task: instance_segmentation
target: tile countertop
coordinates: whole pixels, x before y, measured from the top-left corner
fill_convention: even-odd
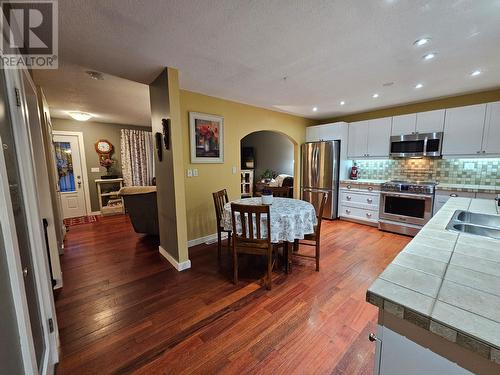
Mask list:
[[[340,183],[349,184],[363,184],[380,185],[388,181],[386,180],[366,179],[361,179],[355,180],[343,179],[345,180],[340,180]]]
[[[483,357],[500,364],[500,241],[481,237],[447,231],[446,226],[456,210],[465,210],[488,214],[500,214],[498,208],[493,200],[463,198],[451,198],[392,262],[367,290],[367,301],[400,318],[415,324],[478,354]]]
[[[436,187],[437,192],[441,190],[447,191],[468,192],[491,193],[500,194],[500,186],[488,185],[469,185],[459,184],[439,183]]]

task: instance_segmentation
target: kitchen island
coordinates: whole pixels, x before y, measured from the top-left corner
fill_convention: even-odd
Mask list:
[[[500,374],[500,240],[449,231],[445,229],[456,210],[496,215],[500,214],[494,200],[464,198],[451,198],[383,272],[367,290],[367,301],[379,307],[379,327],[377,337],[372,337],[377,343],[376,374],[438,374],[442,373],[453,374]]]

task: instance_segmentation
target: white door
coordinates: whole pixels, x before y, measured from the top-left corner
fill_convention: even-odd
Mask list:
[[[492,103],[488,103],[487,106],[486,119],[484,132],[483,141],[482,153],[489,154],[500,154],[500,102],[496,102]]]
[[[370,120],[369,123],[368,131],[367,152],[367,156],[372,157],[388,157],[390,150],[390,145],[391,127],[392,119],[393,118],[389,117]]]
[[[348,132],[348,158],[350,159],[367,157],[367,149],[368,133],[369,121],[361,121],[357,122],[349,123]]]
[[[415,113],[411,114],[396,116],[392,117],[392,131],[391,135],[395,136],[412,134],[415,132],[416,124],[416,114]]]
[[[82,166],[82,153],[80,149],[79,135],[58,134],[54,131],[54,143],[59,181],[58,181],[60,192],[62,209],[64,218],[69,218],[83,216],[87,215],[87,211],[85,199],[85,194],[83,173]]]
[[[417,113],[416,122],[416,131],[419,133],[426,133],[443,132],[445,117],[445,109],[429,111]]]
[[[443,145],[442,152],[443,155],[476,155],[481,154],[483,133],[486,110],[486,104],[474,105],[448,109],[446,110]]]

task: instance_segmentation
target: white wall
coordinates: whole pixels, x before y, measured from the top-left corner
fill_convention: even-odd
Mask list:
[[[294,147],[292,142],[285,135],[270,131],[260,131],[249,134],[241,140],[241,147],[253,147],[255,159],[255,179],[259,179],[262,174],[266,169],[270,169],[280,174],[288,174],[293,176],[294,166]]]

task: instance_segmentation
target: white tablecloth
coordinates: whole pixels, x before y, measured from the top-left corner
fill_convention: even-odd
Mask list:
[[[303,239],[305,234],[309,234],[314,232],[314,227],[317,223],[316,213],[313,205],[308,202],[295,199],[274,197],[273,202],[270,206],[271,226],[271,242],[276,243],[283,241],[293,242],[296,239]],[[225,230],[232,230],[231,203],[254,205],[260,205],[262,202],[260,197],[236,200],[225,204],[224,209],[223,225]],[[261,217],[261,232],[264,237],[267,237],[267,218]],[[242,233],[241,226],[241,222],[237,216],[237,230],[238,234]]]

